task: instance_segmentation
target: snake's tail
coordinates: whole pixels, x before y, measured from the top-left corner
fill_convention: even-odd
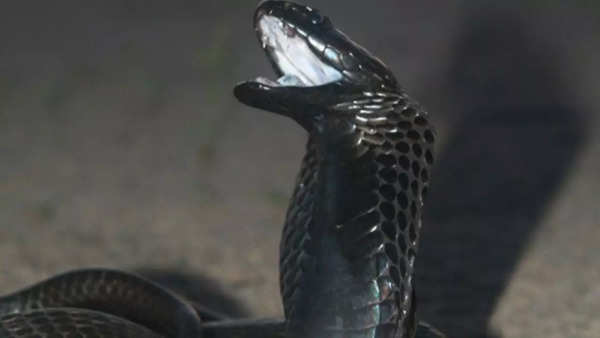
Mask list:
[[[102,269],[87,269],[69,272],[56,276],[10,295],[0,298],[0,317],[10,314],[23,314],[14,318],[23,318],[20,322],[27,323],[28,313],[37,310],[63,307],[84,309],[98,311],[137,323],[166,336],[173,337],[201,337],[201,321],[195,309],[177,296],[154,283],[136,275],[114,270]],[[68,314],[74,317],[75,309]],[[56,314],[61,312],[51,312]]]
[[[0,318],[0,338],[36,338],[69,337],[89,338],[96,337],[127,338],[160,338],[161,336],[142,326],[124,319],[101,312],[80,309],[68,308],[54,309],[37,309],[27,313],[15,313]]]

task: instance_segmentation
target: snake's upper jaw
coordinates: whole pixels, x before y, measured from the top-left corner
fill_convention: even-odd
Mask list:
[[[282,3],[273,1],[261,4],[255,14],[255,30],[259,41],[279,78],[274,81],[259,77],[255,81],[271,86],[295,86],[302,87],[317,86],[341,80],[343,76],[341,71],[329,62],[319,51],[323,46],[323,42],[316,38],[314,33],[309,32],[305,24],[286,18],[285,13],[278,13],[274,10],[279,7]]]
[[[293,11],[289,9],[294,4],[278,1],[264,1],[259,6],[255,14],[254,21],[255,30],[260,44],[278,77],[275,81],[262,76],[241,84],[236,89],[236,96],[242,101],[251,105],[248,101],[252,102],[253,98],[245,99],[238,94],[242,88],[265,94],[269,94],[276,89],[286,88],[290,91],[301,88],[316,87],[340,81],[344,78],[342,72],[329,62],[318,50],[323,49],[322,42],[309,33],[307,25],[297,21],[291,21],[286,12],[293,12],[294,16],[302,16],[301,11],[307,11],[299,6]],[[311,10],[310,14],[315,18],[320,18],[316,12]]]
[[[377,91],[393,92],[397,90],[394,76],[383,63],[335,28],[327,17],[320,15],[317,10],[291,2],[270,0],[261,2],[254,15],[254,26],[259,42],[279,79],[273,80],[261,77],[238,84],[234,91],[235,96],[242,102],[251,106],[291,117],[308,129],[314,126],[315,121],[323,121],[322,114],[327,114],[329,106],[340,102],[340,94],[357,93]]]
[[[305,7],[281,1],[264,1],[258,8],[255,14],[255,30],[260,43],[279,79],[272,80],[262,76],[239,84],[234,88],[234,95],[242,102],[253,107],[273,112],[293,118],[306,128],[311,128],[314,116],[318,110],[322,114],[324,107],[321,102],[326,97],[327,89],[330,85],[335,86],[343,81],[343,73],[328,61],[319,51],[322,47],[322,41],[310,36],[317,34],[313,31],[310,35],[308,29],[318,28],[324,30],[328,28],[320,21],[318,27],[302,21],[311,20],[323,20],[316,11],[310,10]],[[298,17],[303,19],[294,21],[289,16]]]

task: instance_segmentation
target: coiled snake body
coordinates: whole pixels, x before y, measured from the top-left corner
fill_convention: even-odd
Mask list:
[[[333,27],[330,20],[309,7],[282,1],[265,1],[259,5],[254,18],[257,35],[279,78],[275,81],[259,78],[238,84],[233,93],[242,103],[293,118],[308,132],[310,138],[287,214],[280,247],[280,285],[285,314],[285,321],[220,321],[208,311],[194,307],[176,295],[140,277],[123,272],[101,269],[72,271],[0,298],[0,338],[27,337],[217,337],[375,338],[440,337],[439,332],[415,320],[416,301],[413,275],[424,197],[428,188],[430,168],[433,162],[434,133],[424,111],[404,93],[387,66]]]

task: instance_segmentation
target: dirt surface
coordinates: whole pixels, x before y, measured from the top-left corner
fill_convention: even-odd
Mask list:
[[[59,272],[80,267],[103,266],[140,272],[234,316],[281,316],[277,277],[278,244],[283,218],[305,143],[305,133],[291,121],[242,106],[231,96],[231,88],[239,80],[272,73],[250,29],[254,1],[192,1],[170,2],[129,0],[87,4],[77,1],[40,2],[26,1],[0,5],[0,294]],[[595,2],[509,1],[501,6],[493,2],[428,1],[420,2],[377,1],[377,6],[356,2],[333,0],[309,3],[331,16],[335,24],[390,65],[410,94],[427,107],[439,131],[438,158],[428,201],[418,269],[419,316],[445,331],[449,337],[600,337],[600,270],[597,265],[600,239],[600,160],[599,111],[600,7]]]

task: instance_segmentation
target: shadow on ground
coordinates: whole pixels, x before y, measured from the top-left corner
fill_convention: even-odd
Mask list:
[[[180,271],[151,268],[140,268],[135,271],[145,277],[153,281],[182,296],[196,305],[208,310],[221,317],[229,317],[233,318],[248,317],[250,312],[242,303],[231,296],[232,292],[229,292],[220,287],[218,282],[201,276]]]
[[[566,84],[561,82],[559,61],[549,57],[556,54],[541,42],[532,37],[527,25],[509,11],[476,11],[466,20],[447,79],[448,97],[453,99],[455,123],[437,161],[431,193],[427,202],[425,223],[418,267],[418,280],[421,317],[439,327],[450,337],[497,337],[489,328],[489,322],[499,298],[507,285],[524,249],[545,211],[547,204],[563,181],[584,140],[584,122],[582,116],[570,106]]]

